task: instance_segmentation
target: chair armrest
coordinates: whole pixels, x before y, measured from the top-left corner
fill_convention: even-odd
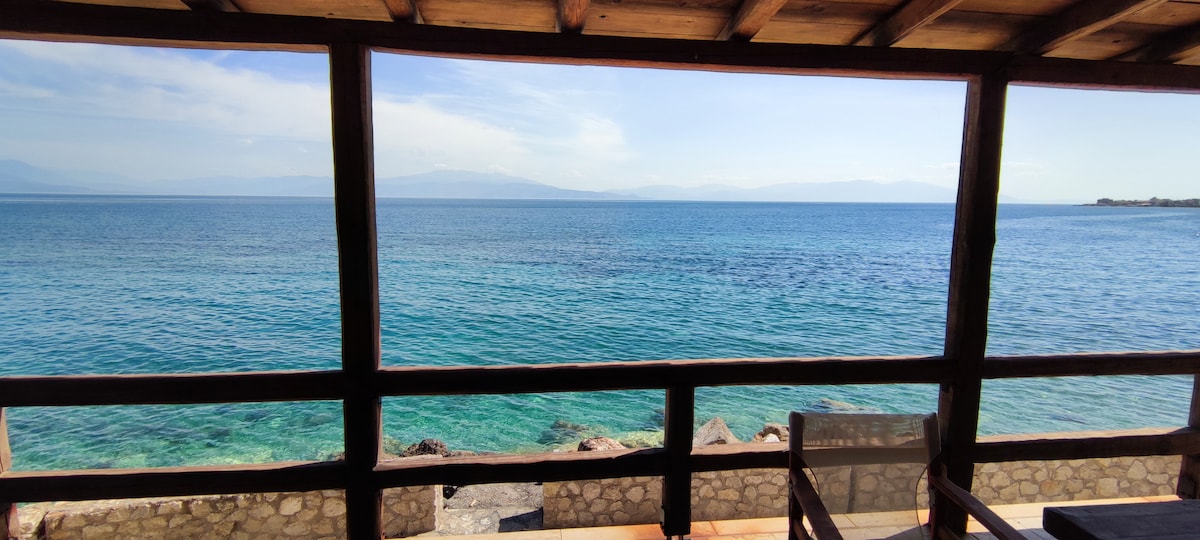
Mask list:
[[[931,467],[929,478],[930,485],[943,494],[949,500],[973,517],[1000,540],[1025,540],[1025,536],[1020,533],[969,492],[956,485],[943,475],[933,473],[933,467]],[[932,532],[936,535],[937,531]]]
[[[834,524],[830,515],[811,482],[803,470],[793,467],[789,471],[791,497],[795,498],[803,510],[814,530],[814,536],[819,540],[842,540],[842,536]],[[803,523],[789,523],[794,530],[803,530]]]

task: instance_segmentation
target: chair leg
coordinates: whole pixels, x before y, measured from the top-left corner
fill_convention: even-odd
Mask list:
[[[789,522],[788,540],[811,540],[811,537],[802,525],[804,514],[803,509],[794,495],[791,491],[789,484],[788,507],[788,524]]]

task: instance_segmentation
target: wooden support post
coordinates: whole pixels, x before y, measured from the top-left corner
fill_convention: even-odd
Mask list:
[[[4,533],[2,538],[9,540],[17,538],[19,533],[19,527],[17,509],[15,505],[16,501],[5,501],[0,498],[0,533]],[[11,448],[9,444],[6,414],[6,409],[0,406],[0,474],[12,469],[12,459]]]
[[[667,470],[664,476],[662,497],[663,513],[662,529],[666,536],[682,536],[690,534],[691,517],[691,458],[694,418],[695,390],[693,386],[671,386],[666,390],[665,427],[664,447],[667,453]]]
[[[1177,495],[1183,499],[1195,499],[1200,498],[1200,458],[1200,454],[1184,454],[1177,486]],[[1193,385],[1193,392],[1191,400],[1188,427],[1195,429],[1200,428],[1200,375],[1195,375]]]
[[[373,473],[381,451],[381,401],[375,378],[381,363],[379,304],[373,158],[372,96],[369,47],[356,43],[335,43],[330,46],[330,55],[335,201],[338,240],[342,327],[342,368],[345,375],[344,408],[347,518],[347,535],[350,540],[376,540],[382,537],[381,512],[381,494]]]
[[[995,238],[1000,166],[1007,79],[999,74],[988,74],[971,78],[968,83],[960,173],[951,259],[945,354],[953,371],[949,382],[941,386],[939,398],[943,460],[949,480],[969,491],[973,477],[973,448],[975,444],[980,404],[983,359],[985,355],[991,266]],[[930,520],[934,536],[942,526],[960,536],[965,530],[967,515],[940,494],[935,498]]]

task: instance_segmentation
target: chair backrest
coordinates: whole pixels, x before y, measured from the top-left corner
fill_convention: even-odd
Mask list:
[[[934,417],[927,415],[808,413],[792,413],[789,420],[790,425],[789,449],[797,460],[805,465],[827,509],[832,513],[872,512],[915,509],[928,506],[928,491],[922,474],[930,458],[930,448],[936,448],[937,444],[928,440],[925,433],[927,423]]]

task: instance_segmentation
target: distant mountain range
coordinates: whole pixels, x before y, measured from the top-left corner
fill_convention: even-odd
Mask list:
[[[861,181],[814,183],[786,183],[756,188],[743,188],[725,185],[710,185],[698,187],[652,186],[603,192],[559,188],[523,178],[499,174],[462,171],[436,171],[408,176],[376,179],[376,196],[386,198],[554,199],[613,200],[746,201],[875,202],[955,202],[955,190],[926,183],[911,181],[888,183]],[[328,177],[298,176],[246,178],[218,177],[142,182],[117,176],[83,171],[61,171],[41,168],[16,160],[0,160],[0,193],[34,194],[118,194],[228,196],[305,196],[328,197],[333,195],[332,179]],[[1002,202],[1014,202],[1002,196]]]
[[[956,190],[921,182],[909,181],[887,183],[859,180],[841,182],[803,183],[798,182],[777,184],[756,188],[742,188],[725,185],[711,185],[689,188],[674,186],[652,186],[623,191],[624,193],[641,198],[661,200],[705,201],[800,201],[823,202],[891,202],[904,203],[927,202],[956,202]]]

